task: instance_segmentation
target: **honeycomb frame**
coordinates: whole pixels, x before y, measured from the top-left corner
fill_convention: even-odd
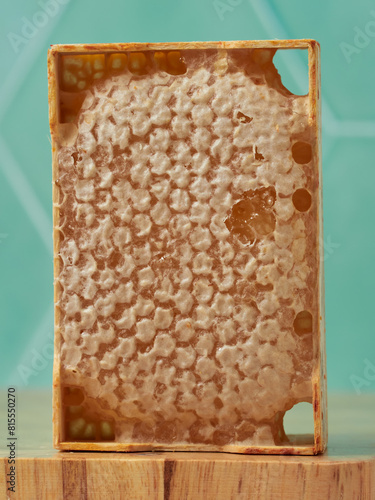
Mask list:
[[[194,42],[189,43],[129,44],[55,45],[49,50],[48,63],[50,122],[52,141],[53,171],[54,265],[55,287],[55,349],[53,383],[53,424],[54,444],[57,449],[124,451],[151,450],[222,451],[242,453],[287,454],[316,454],[324,451],[327,443],[325,350],[324,312],[324,295],[322,245],[322,207],[321,184],[320,93],[320,51],[319,44],[312,40],[279,40],[273,41]],[[275,445],[228,443],[215,444],[195,443],[132,442],[99,441],[90,439],[67,440],[64,424],[62,397],[66,384],[61,377],[63,366],[61,359],[62,340],[59,303],[61,298],[60,274],[61,270],[60,193],[58,152],[71,141],[69,125],[61,128],[61,108],[59,104],[59,58],[66,55],[121,54],[147,53],[149,51],[183,51],[187,50],[206,51],[214,50],[222,53],[235,49],[297,49],[308,49],[309,62],[308,122],[313,140],[314,173],[317,186],[314,213],[315,218],[316,260],[316,305],[319,321],[315,322],[313,363],[311,380],[314,423],[314,432],[313,441],[301,436],[290,437],[288,441]],[[239,120],[247,121],[247,115],[238,115]],[[227,228],[230,221],[227,216]],[[179,74],[178,65],[175,73]]]

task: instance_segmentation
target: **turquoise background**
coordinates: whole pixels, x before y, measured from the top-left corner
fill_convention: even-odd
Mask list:
[[[0,24],[0,264],[0,329],[0,386],[50,386],[52,378],[52,339],[53,331],[51,165],[48,118],[46,61],[48,45],[55,43],[220,40],[288,38],[315,38],[322,44],[323,147],[327,334],[328,380],[330,391],[375,391],[375,373],[364,367],[375,363],[374,271],[375,245],[374,231],[375,157],[375,5],[371,1],[274,0],[158,0],[110,0],[98,3],[86,0],[53,1],[54,11],[47,1],[20,0],[3,3]],[[306,61],[301,52],[294,51],[277,59],[285,85],[302,93],[307,81]],[[41,15],[45,4],[49,4],[49,14]],[[370,34],[359,36],[360,29]]]

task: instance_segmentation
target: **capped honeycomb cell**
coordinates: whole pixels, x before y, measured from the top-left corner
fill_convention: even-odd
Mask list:
[[[49,53],[49,95],[53,161],[55,295],[54,442],[59,449],[135,451],[140,450],[196,450],[247,453],[317,454],[326,448],[323,274],[320,241],[322,229],[320,151],[319,47],[315,41],[209,42],[168,44],[120,44],[53,46]],[[295,96],[285,88],[272,60],[277,50],[308,49],[310,90],[307,96]],[[283,424],[284,414],[300,402],[310,402],[315,424],[310,436],[286,435]]]

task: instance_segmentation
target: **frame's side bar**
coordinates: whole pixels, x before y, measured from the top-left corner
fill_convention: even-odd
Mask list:
[[[49,114],[52,148],[52,185],[53,207],[53,241],[54,283],[54,352],[53,375],[53,437],[54,447],[58,448],[60,443],[63,439],[61,425],[62,419],[60,414],[62,410],[61,399],[60,374],[60,345],[61,341],[60,336],[60,313],[58,305],[60,294],[60,286],[58,280],[60,269],[59,253],[60,243],[59,219],[60,212],[59,207],[59,189],[56,182],[58,177],[58,125],[59,121],[58,112],[58,78],[57,71],[58,53],[53,50],[49,50],[48,55],[48,70]]]
[[[316,353],[316,361],[313,371],[312,380],[313,390],[314,431],[315,453],[321,453],[326,449],[327,443],[327,399],[326,366],[325,335],[324,281],[324,263],[323,232],[322,182],[321,141],[321,108],[320,85],[320,47],[317,42],[311,41],[309,45],[309,88],[310,110],[310,123],[314,128],[313,132],[315,137],[314,156],[316,164],[316,171],[318,175],[317,184],[317,194],[319,198],[317,208],[317,239],[316,243],[317,253],[318,287],[318,319],[316,345],[314,349]]]

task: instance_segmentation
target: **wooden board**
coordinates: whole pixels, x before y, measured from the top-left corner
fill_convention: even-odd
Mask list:
[[[324,455],[311,457],[291,456],[242,455],[225,453],[159,452],[148,453],[58,452],[52,449],[51,394],[47,392],[19,393],[17,400],[17,430],[16,493],[8,496],[6,488],[6,476],[8,472],[6,444],[6,413],[5,404],[1,405],[1,441],[0,499],[41,500],[109,499],[144,500],[211,500],[258,500],[262,499],[283,500],[354,500],[375,500],[375,395],[359,396],[331,396],[330,401],[330,439],[328,450]],[[296,421],[290,424],[296,427],[302,426],[295,416]],[[1,394],[1,401],[6,402],[5,394]]]

